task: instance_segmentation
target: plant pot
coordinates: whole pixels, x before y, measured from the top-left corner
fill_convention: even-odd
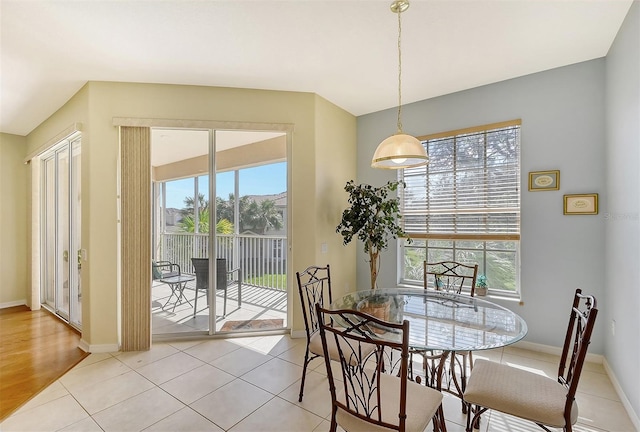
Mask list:
[[[476,286],[475,289],[475,294],[479,296],[484,296],[487,294],[488,288],[486,287],[480,287]]]
[[[390,308],[391,302],[389,298],[382,299],[365,299],[359,302],[356,309],[384,321],[389,321],[390,312]],[[384,333],[385,330],[378,328],[371,328],[376,333]]]

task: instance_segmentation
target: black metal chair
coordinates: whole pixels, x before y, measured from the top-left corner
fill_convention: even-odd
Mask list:
[[[351,310],[327,310],[316,304],[315,308],[318,320],[332,402],[331,431],[336,431],[338,424],[346,431],[423,431],[432,420],[435,432],[443,430],[444,416],[441,403],[443,396],[441,392],[408,380],[409,338],[409,321],[405,320],[400,324],[387,322],[359,311]],[[331,364],[330,345],[336,347],[341,371],[339,379],[335,379]]]
[[[596,300],[593,296],[583,295],[578,288],[575,293],[559,365],[557,378],[551,378],[504,364],[478,359],[474,366],[463,399],[469,406],[466,431],[471,432],[474,426],[478,427],[481,414],[491,409],[534,422],[544,430],[549,431],[548,427],[561,428],[565,431],[570,432],[578,417],[578,408],[575,397],[585,358],[598,311]]]
[[[462,293],[464,288],[469,289],[470,296],[474,296],[478,270],[478,264],[468,264],[452,261],[443,261],[435,263],[429,263],[425,260],[423,264],[424,270],[424,289],[428,289],[428,279],[429,275],[433,276],[433,289],[451,292],[458,294]]]
[[[216,265],[217,277],[216,290],[224,290],[223,317],[226,317],[227,295],[228,286],[233,282],[237,282],[238,292],[238,307],[241,307],[242,272],[240,267],[229,270],[227,268],[227,260],[224,258],[216,258]],[[209,258],[191,258],[196,278],[195,296],[194,305],[194,318],[197,312],[198,291],[205,290],[208,308],[209,303]],[[233,273],[237,273],[237,279],[232,277]]]
[[[317,317],[315,313],[315,304],[318,303],[323,306],[326,297],[330,305],[332,299],[330,273],[330,268],[328,264],[324,267],[314,266],[307,267],[303,272],[296,272],[297,281],[305,326],[306,338],[306,350],[305,354],[299,396],[299,402],[302,401],[307,368],[310,361],[323,355],[322,346],[319,334],[319,325]]]
[[[450,353],[448,364],[444,364],[446,357],[445,352],[432,350],[412,351],[412,354],[420,354],[423,359],[423,367],[426,384],[435,387],[438,377],[444,374],[442,378],[443,385],[439,389],[461,396],[466,388],[467,378],[467,370],[473,367],[472,351],[462,351]],[[468,289],[469,295],[474,296],[478,270],[478,264],[468,264],[452,261],[444,261],[432,263],[424,261],[423,266],[423,282],[425,290],[431,288],[440,291],[444,291],[459,294],[465,293],[464,288]],[[467,409],[466,404],[462,403],[462,410],[465,414]],[[433,284],[429,284],[429,276],[433,276]]]

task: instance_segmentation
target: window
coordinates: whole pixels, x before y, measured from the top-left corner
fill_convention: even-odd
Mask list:
[[[427,151],[429,162],[426,166],[404,169],[399,176],[407,185],[400,193],[404,229],[413,241],[401,244],[401,283],[423,284],[423,261],[434,262],[449,260],[478,264],[478,274],[486,274],[489,290],[495,293],[500,290],[503,294],[519,292],[520,192],[520,119],[420,138]]]

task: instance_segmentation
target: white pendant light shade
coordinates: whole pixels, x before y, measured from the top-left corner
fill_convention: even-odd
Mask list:
[[[423,165],[428,162],[428,158],[423,147],[421,142],[413,136],[402,133],[398,133],[387,138],[379,144],[374,154],[371,165],[373,168],[396,169],[408,168]]]
[[[427,164],[428,160],[425,150],[420,141],[416,138],[410,135],[403,133],[401,120],[402,102],[401,80],[402,72],[401,37],[401,13],[407,10],[409,6],[409,0],[394,0],[390,7],[391,11],[397,14],[398,20],[398,103],[397,126],[397,133],[389,137],[380,143],[377,148],[372,159],[371,167],[375,168],[390,169],[400,169],[414,167]]]

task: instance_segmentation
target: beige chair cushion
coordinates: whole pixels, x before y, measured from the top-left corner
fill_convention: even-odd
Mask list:
[[[502,364],[479,359],[474,364],[464,395],[465,401],[539,423],[555,427],[564,427],[564,409],[566,401],[567,389],[556,380]],[[578,409],[577,404],[574,400],[571,413],[571,424],[575,424],[578,417]]]
[[[312,353],[320,356],[324,355],[321,336],[319,331],[310,336],[309,351]],[[327,331],[327,346],[329,354],[331,360],[335,361],[339,361],[340,359],[336,344],[336,338]],[[375,345],[361,342],[360,347],[362,351],[362,355],[365,356],[372,352],[375,349]],[[341,344],[346,344],[345,339],[340,338]],[[342,352],[345,352],[344,348]]]
[[[443,399],[442,393],[431,388],[411,381],[407,381],[407,388],[406,431],[424,431],[430,421],[435,414]],[[381,374],[381,380],[382,398],[381,402],[382,410],[382,420],[395,425],[399,425],[400,397],[400,378],[387,374]],[[351,432],[389,432],[390,429],[372,424],[357,417],[344,410],[339,408],[336,415],[336,422],[345,430]],[[344,388],[337,395],[338,400],[344,403]]]

